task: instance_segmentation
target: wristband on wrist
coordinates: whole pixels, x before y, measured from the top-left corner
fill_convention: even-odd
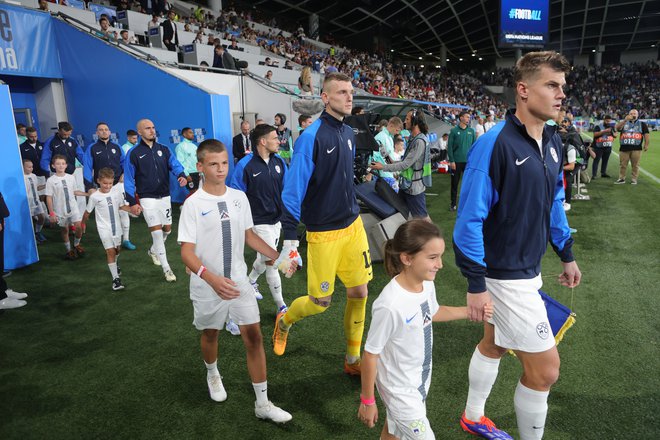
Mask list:
[[[203,265],[201,265],[197,272],[197,276],[201,278],[204,272],[207,270],[205,266]]]
[[[375,398],[375,396],[368,399],[365,398],[361,395],[360,394],[360,399],[362,404],[366,406],[371,406],[375,404],[376,403]]]
[[[51,217],[53,217],[57,215],[53,212],[52,212],[48,215]]]

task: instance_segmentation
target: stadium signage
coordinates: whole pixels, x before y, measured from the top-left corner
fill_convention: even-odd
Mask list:
[[[548,40],[548,32],[549,0],[501,0],[500,4],[499,39],[499,46],[503,48],[517,47],[524,48],[543,48],[546,44]]]

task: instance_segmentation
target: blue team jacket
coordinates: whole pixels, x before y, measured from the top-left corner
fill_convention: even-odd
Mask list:
[[[243,191],[247,196],[249,201],[254,224],[258,225],[267,224],[271,225],[279,222],[283,212],[283,206],[281,196],[287,167],[283,159],[278,154],[271,154],[268,164],[255,152],[244,157],[237,163],[229,183],[230,187]]]
[[[328,114],[325,110],[319,118],[302,133],[295,142],[291,165],[285,179],[282,199],[286,209],[296,220],[282,219],[285,239],[296,239],[295,234],[291,235],[291,226],[286,222],[300,220],[306,225],[308,231],[325,231],[343,229],[353,223],[359,214],[359,209],[356,198],[353,181],[353,165],[355,154],[355,140],[352,128]]]
[[[107,144],[100,140],[88,146],[83,154],[83,175],[86,190],[95,187],[99,169],[106,167],[111,168],[115,172],[114,183],[117,183],[123,173],[124,153],[121,147],[112,142],[108,141]]]
[[[505,121],[497,125],[480,137],[470,150],[462,185],[458,215],[453,235],[456,264],[468,279],[468,292],[478,293],[486,290],[485,277],[497,279],[532,279],[540,273],[540,263],[549,241],[563,262],[573,261],[572,240],[563,206],[564,197],[562,163],[562,144],[555,127],[545,126],[542,141],[543,156],[541,156],[537,142],[528,135],[525,128],[515,116],[515,110],[509,110]]]
[[[45,140],[43,153],[41,157],[40,166],[47,176],[52,172],[51,167],[51,158],[56,155],[60,154],[65,156],[67,160],[67,167],[65,172],[69,174],[73,174],[75,170],[75,161],[77,158],[80,163],[83,163],[83,152],[75,139],[71,137],[63,140],[57,134]]]
[[[186,177],[182,166],[167,146],[154,142],[152,149],[142,140],[130,150],[124,162],[124,184],[126,199],[131,206],[137,204],[136,195],[142,198],[160,198],[170,196],[169,179],[168,173],[170,172],[176,177]]]

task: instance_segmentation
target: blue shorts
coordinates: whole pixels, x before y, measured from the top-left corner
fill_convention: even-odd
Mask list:
[[[414,218],[423,218],[428,217],[428,214],[426,206],[426,202],[425,193],[421,193],[417,195],[411,195],[403,191],[399,191],[399,193],[402,197],[408,207],[411,214]]]

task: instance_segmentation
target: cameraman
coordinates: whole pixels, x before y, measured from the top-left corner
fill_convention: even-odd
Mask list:
[[[593,144],[594,148],[595,156],[592,167],[592,179],[597,179],[598,166],[601,159],[602,158],[600,177],[605,178],[611,178],[607,173],[608,161],[612,151],[613,141],[616,136],[616,133],[614,127],[615,124],[610,115],[605,115],[603,119],[602,128],[598,125],[594,126],[594,140]]]
[[[626,118],[615,125],[615,130],[620,132],[620,151],[619,149],[620,164],[619,179],[614,183],[619,184],[624,184],[628,163],[630,161],[632,169],[631,178],[631,184],[636,186],[639,170],[639,163],[641,158],[642,150],[647,151],[649,146],[650,138],[649,132],[647,124],[639,120],[638,110],[632,108]]]

